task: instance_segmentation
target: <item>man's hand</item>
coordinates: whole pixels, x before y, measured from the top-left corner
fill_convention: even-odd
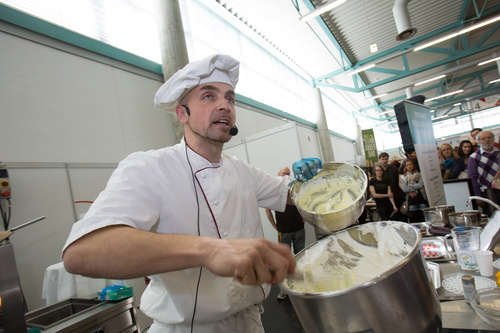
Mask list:
[[[297,180],[301,182],[306,182],[314,177],[320,171],[322,167],[322,163],[320,159],[316,158],[302,158],[301,160],[294,162],[292,166],[295,178]]]
[[[269,283],[274,284],[282,282],[288,273],[294,274],[295,270],[295,262],[289,246],[269,241],[262,238],[263,239],[241,239],[221,240],[217,239],[209,240],[209,244],[207,250],[207,256],[204,265],[208,270],[215,274],[220,276],[237,278],[242,284],[251,285],[259,285],[265,283]]]

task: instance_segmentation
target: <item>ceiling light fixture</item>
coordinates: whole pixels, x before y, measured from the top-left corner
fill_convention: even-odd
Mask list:
[[[431,119],[433,120],[441,119],[449,117],[449,115],[444,115],[446,116],[435,117]]]
[[[305,22],[310,20],[326,12],[331,10],[340,5],[346,2],[348,0],[333,0],[319,7],[313,11],[299,18],[301,22]]]
[[[497,80],[493,80],[489,82],[489,84],[496,83],[496,82],[500,82],[500,79],[495,79]]]
[[[457,103],[453,104],[453,106],[459,106],[462,104],[460,103]]]
[[[465,90],[461,89],[459,90],[445,94],[441,95],[431,98],[427,99],[426,102],[438,99],[449,96],[460,93],[464,91]]]
[[[365,66],[363,66],[357,69],[346,73],[345,75],[347,76],[351,76],[355,74],[366,70],[372,68],[376,66],[376,65],[377,64],[373,63]]]
[[[478,63],[477,67],[478,66],[481,66],[495,61],[500,60],[500,57],[498,57],[485,61]]]
[[[382,94],[370,97],[365,99],[367,101],[374,100],[374,99],[388,95],[387,93],[384,93]]]
[[[464,28],[458,31],[432,41],[420,46],[414,48],[413,51],[418,51],[433,45],[440,43],[444,41],[455,37],[459,35],[467,33],[471,31],[482,27],[500,20],[500,15],[499,15],[492,18],[466,28]]]
[[[415,84],[414,85],[414,86],[418,86],[432,81],[440,79],[446,76],[446,75],[442,74],[444,75],[440,75],[436,77],[422,81]]]
[[[396,111],[392,110],[389,110],[391,111],[381,112],[383,113],[378,113],[378,115],[388,114]]]

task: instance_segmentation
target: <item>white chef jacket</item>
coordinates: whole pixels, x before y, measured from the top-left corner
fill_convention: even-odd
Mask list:
[[[283,211],[286,205],[288,177],[273,177],[235,158],[223,154],[219,163],[213,164],[187,147],[184,140],[174,146],[152,151],[133,153],[121,162],[111,177],[105,190],[100,194],[83,219],[75,223],[64,248],[82,236],[97,229],[112,225],[128,225],[138,229],[160,233],[198,235],[198,210],[200,235],[226,239],[263,237],[258,207],[268,208],[272,210]],[[217,277],[203,268],[196,305],[195,326],[206,332],[257,332],[262,331],[259,315],[256,308],[269,294],[270,286],[245,286],[232,278]],[[141,299],[141,310],[155,321],[150,332],[189,332],[195,303],[196,291],[200,268],[192,268],[151,276],[151,281]],[[258,326],[252,326],[252,322],[257,322]]]

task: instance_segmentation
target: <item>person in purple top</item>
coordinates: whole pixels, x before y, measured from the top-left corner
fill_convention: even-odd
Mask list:
[[[476,196],[487,197],[486,192],[487,189],[491,189],[494,197],[493,199],[498,203],[500,202],[500,190],[492,188],[492,181],[495,176],[500,170],[499,150],[494,145],[494,137],[492,132],[486,130],[478,133],[477,137],[477,141],[480,147],[478,150],[471,154],[468,160],[468,173],[473,185],[474,193]],[[491,216],[493,212],[489,206],[485,207],[485,202],[477,200],[477,202],[484,210],[487,215]]]

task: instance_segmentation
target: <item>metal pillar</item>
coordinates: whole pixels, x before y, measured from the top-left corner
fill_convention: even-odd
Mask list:
[[[2,327],[5,332],[27,332],[27,328],[24,313],[24,305],[23,300],[13,247],[13,246],[8,240],[0,244],[0,261],[2,266],[0,270],[0,293],[2,313],[3,322],[0,322],[0,327]]]
[[[178,0],[170,0],[168,1],[159,1],[159,24],[161,32],[160,45],[162,60],[162,68],[164,79],[166,80],[179,70],[189,63],[189,59],[185,39],[180,9]],[[172,118],[175,131],[177,143],[180,141],[184,134],[183,126],[178,120],[175,114]]]
[[[321,92],[319,88],[315,87],[314,89],[313,87],[314,93],[315,108],[317,116],[317,126],[320,144],[320,146],[322,153],[323,162],[329,162],[334,161],[334,155],[327,123],[323,105],[321,96]]]

